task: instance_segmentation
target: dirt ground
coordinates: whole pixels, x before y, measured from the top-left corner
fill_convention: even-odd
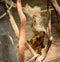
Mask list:
[[[18,58],[17,60],[18,56],[18,48],[17,47],[18,43],[18,39],[17,39],[13,30],[11,26],[7,16],[4,17],[4,18],[0,20],[0,46],[1,46],[0,49],[0,62],[18,62]],[[60,27],[59,29],[60,25],[60,15],[57,21],[57,19],[56,15],[54,11],[52,11],[52,16],[51,14],[52,18],[51,17],[52,21],[52,32],[53,40],[50,48],[44,61],[42,62],[60,62]],[[40,6],[42,10],[47,8],[47,4],[46,6],[47,2],[46,0],[37,0],[39,1],[35,0],[24,0],[26,1],[22,0],[22,4],[24,7],[26,3],[27,3],[33,7],[34,6]],[[31,29],[28,20],[27,22],[27,26],[26,24],[27,32],[26,36],[29,41],[32,37],[33,35],[33,33]],[[16,9],[12,9],[12,13],[14,17],[19,28],[20,28],[19,19]],[[25,48],[25,59],[26,61],[30,59],[32,56],[32,55],[29,50]],[[13,46],[12,42],[9,41],[11,41],[9,37],[9,40],[7,36],[7,38],[4,37],[5,34],[6,36],[6,34],[11,36],[13,40],[14,45]],[[4,10],[0,4],[0,10],[1,8],[0,13],[0,15],[5,12],[4,11]],[[6,56],[7,59],[6,60],[4,59]],[[7,47],[3,45],[5,45],[6,43]],[[1,40],[2,38],[5,40]],[[3,37],[2,35],[3,33]],[[32,62],[34,62],[33,60]]]

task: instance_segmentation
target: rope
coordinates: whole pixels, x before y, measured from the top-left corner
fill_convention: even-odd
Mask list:
[[[9,1],[9,0],[1,0],[2,2],[5,1],[5,3],[7,8],[7,12],[6,12],[0,16],[0,19],[2,19],[7,14],[7,12],[9,12],[11,10],[12,7],[16,8],[16,4],[12,0]],[[10,5],[8,6],[8,5]],[[9,7],[9,6],[11,6]]]
[[[11,6],[11,2],[14,8],[15,6],[16,8],[16,4],[11,0],[3,0],[5,1],[7,5]]]
[[[47,7],[48,17],[47,22],[48,20],[48,28],[47,26],[49,38],[51,37],[51,12],[49,2],[50,4],[50,0],[47,0]]]

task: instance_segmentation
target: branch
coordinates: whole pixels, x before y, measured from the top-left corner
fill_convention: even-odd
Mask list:
[[[57,0],[51,0],[51,2],[54,7],[60,16],[60,6],[58,4]]]

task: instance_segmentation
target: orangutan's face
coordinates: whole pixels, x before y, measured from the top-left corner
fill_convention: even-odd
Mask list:
[[[35,51],[38,51],[36,52],[40,54],[41,53],[41,49],[45,47],[44,44],[44,39],[45,33],[44,32],[40,32],[40,34],[36,34],[30,41],[32,46]]]

